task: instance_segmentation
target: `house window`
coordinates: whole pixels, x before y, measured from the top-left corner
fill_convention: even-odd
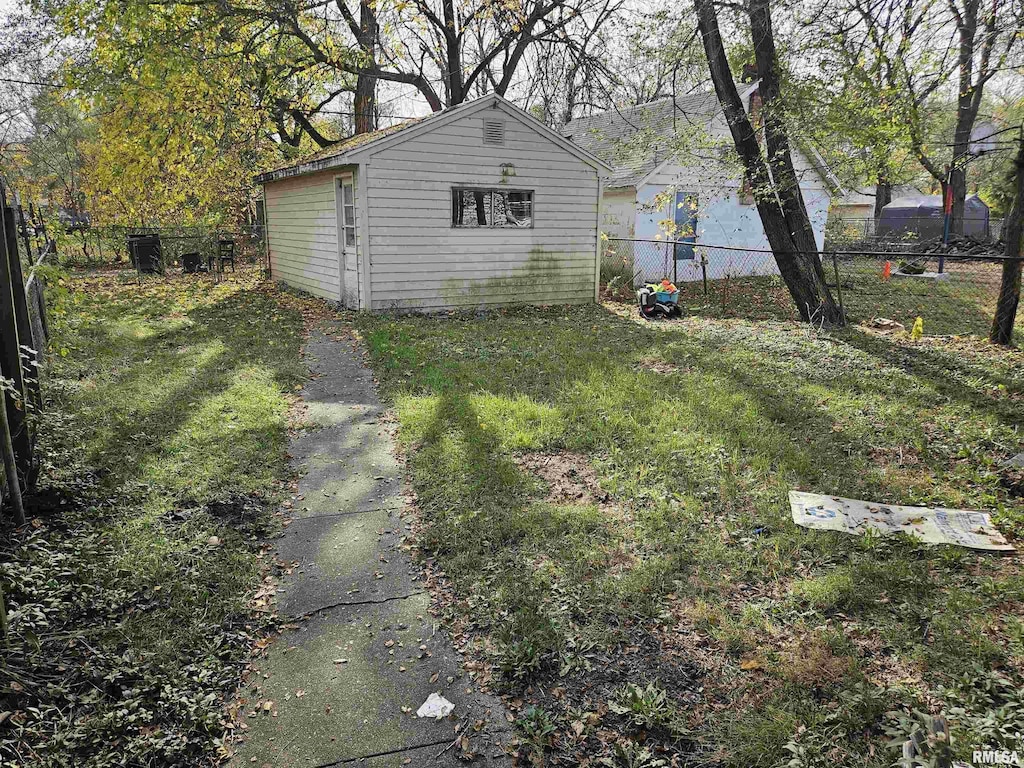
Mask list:
[[[487,145],[504,145],[505,141],[504,122],[500,120],[486,119],[483,122],[483,143]]]
[[[486,188],[452,188],[452,226],[463,228],[489,227],[494,228],[519,227],[533,227],[533,191]]]
[[[342,203],[342,215],[341,219],[343,242],[344,246],[354,246],[356,241],[355,226],[355,216],[354,193],[353,185],[351,178],[341,179]]]

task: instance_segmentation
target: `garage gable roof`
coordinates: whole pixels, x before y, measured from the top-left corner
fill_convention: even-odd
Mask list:
[[[472,101],[370,133],[359,134],[323,149],[299,162],[289,164],[255,176],[253,182],[260,184],[361,162],[376,153],[428,132],[455,120],[489,108],[497,109],[548,139],[603,174],[611,174],[612,167],[585,149],[579,147],[498,94],[492,93]]]

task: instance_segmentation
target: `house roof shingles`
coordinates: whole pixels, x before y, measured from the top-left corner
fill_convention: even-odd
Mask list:
[[[714,91],[706,91],[675,98],[667,97],[623,110],[612,110],[596,115],[571,121],[563,127],[562,134],[578,145],[612,165],[615,169],[605,186],[612,188],[628,188],[637,186],[677,150],[670,144],[690,129],[693,134],[701,130],[711,137],[712,122],[723,113]],[[836,191],[845,193],[841,183],[810,143],[795,136],[794,142],[808,159],[815,172]],[[744,86],[739,94],[744,103],[758,86],[756,82]]]
[[[707,131],[713,118],[721,111],[714,92],[701,92],[673,99],[668,97],[630,108],[610,111],[572,121],[563,127],[562,134],[579,146],[591,152],[612,165],[615,169],[607,183],[608,187],[634,187],[668,157],[668,148],[659,146],[658,139],[671,139],[688,126]]]
[[[374,131],[351,136],[298,160],[291,160],[264,172],[254,178],[257,183],[293,175],[299,175],[314,169],[318,164],[339,158],[349,152],[391,135],[443,113],[439,112],[422,117],[409,119],[395,125]]]
[[[447,120],[474,113],[488,107],[502,109],[506,115],[512,116],[528,127],[532,127],[549,138],[564,149],[600,171],[611,173],[612,168],[601,159],[579,144],[573,143],[496,93],[490,93],[475,100],[458,104],[422,117],[411,119],[393,126],[376,131],[350,137],[310,155],[299,161],[291,161],[275,169],[267,171],[255,177],[254,181],[258,184],[310,173],[356,162],[367,146],[389,138],[410,128],[428,125],[438,125]]]

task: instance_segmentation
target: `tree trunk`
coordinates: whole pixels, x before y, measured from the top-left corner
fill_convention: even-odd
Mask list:
[[[987,50],[991,48],[990,31],[986,23],[982,44],[981,62],[982,70],[977,73],[977,84],[974,70],[980,8],[982,0],[965,0],[957,19],[959,40],[958,63],[959,88],[957,98],[957,112],[954,133],[952,168],[949,178],[952,194],[952,206],[950,232],[954,234],[963,234],[967,182],[965,166],[956,167],[957,160],[968,153],[970,138],[980,106],[981,93],[984,86],[988,61]],[[992,7],[993,19],[998,7],[998,0]]]
[[[356,134],[368,133],[376,129],[375,96],[377,77],[373,71],[363,70],[358,74],[354,99],[354,130]],[[375,67],[375,56],[378,25],[375,8],[371,0],[361,0],[359,25],[360,31],[359,44],[363,54],[368,58],[370,67]]]
[[[1022,255],[1021,243],[1024,226],[1024,131],[1021,132],[1016,162],[1016,192],[1014,202],[1005,223],[1005,245],[1004,254],[1007,260],[1003,262],[1000,290],[990,335],[990,340],[995,343],[1009,346],[1012,342],[1014,326],[1021,293]]]
[[[462,69],[461,36],[456,30],[456,9],[454,0],[443,0],[442,5],[444,24],[442,32],[445,46],[444,55],[444,78],[447,96],[446,102],[447,106],[453,106],[462,103],[466,98],[466,90],[464,84],[464,73]]]
[[[962,235],[964,231],[964,216],[967,185],[966,168],[964,164],[950,166],[948,185],[951,189],[951,200],[950,235]],[[970,107],[971,98],[965,100],[962,96],[959,101],[956,126],[954,132],[954,141],[952,162],[956,163],[966,156],[968,152],[970,138],[976,114]]]
[[[817,252],[817,246],[793,162],[786,130],[784,105],[781,96],[777,72],[777,62],[769,4],[769,0],[750,0],[748,7],[752,36],[755,42],[755,56],[761,80],[758,90],[762,100],[762,112],[769,169],[782,210],[796,246],[803,253]],[[815,257],[819,272],[821,262]]]
[[[766,143],[771,163],[771,172],[762,155],[757,136],[737,91],[726,54],[712,0],[695,0],[699,28],[716,92],[722,107],[770,245],[784,281],[804,321],[818,320],[837,325],[843,323],[842,313],[832,298],[825,279],[814,237],[793,165],[782,115],[776,66],[776,57],[768,0],[753,0],[750,10],[750,19],[756,50],[764,106]]]
[[[876,223],[880,220],[884,206],[892,201],[892,184],[883,176],[879,175],[877,179],[875,200],[873,217]]]

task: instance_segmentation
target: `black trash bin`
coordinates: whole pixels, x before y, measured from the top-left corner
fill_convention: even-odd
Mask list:
[[[159,235],[143,234],[129,234],[128,239],[128,249],[132,263],[140,273],[163,273],[163,265],[161,245]]]

